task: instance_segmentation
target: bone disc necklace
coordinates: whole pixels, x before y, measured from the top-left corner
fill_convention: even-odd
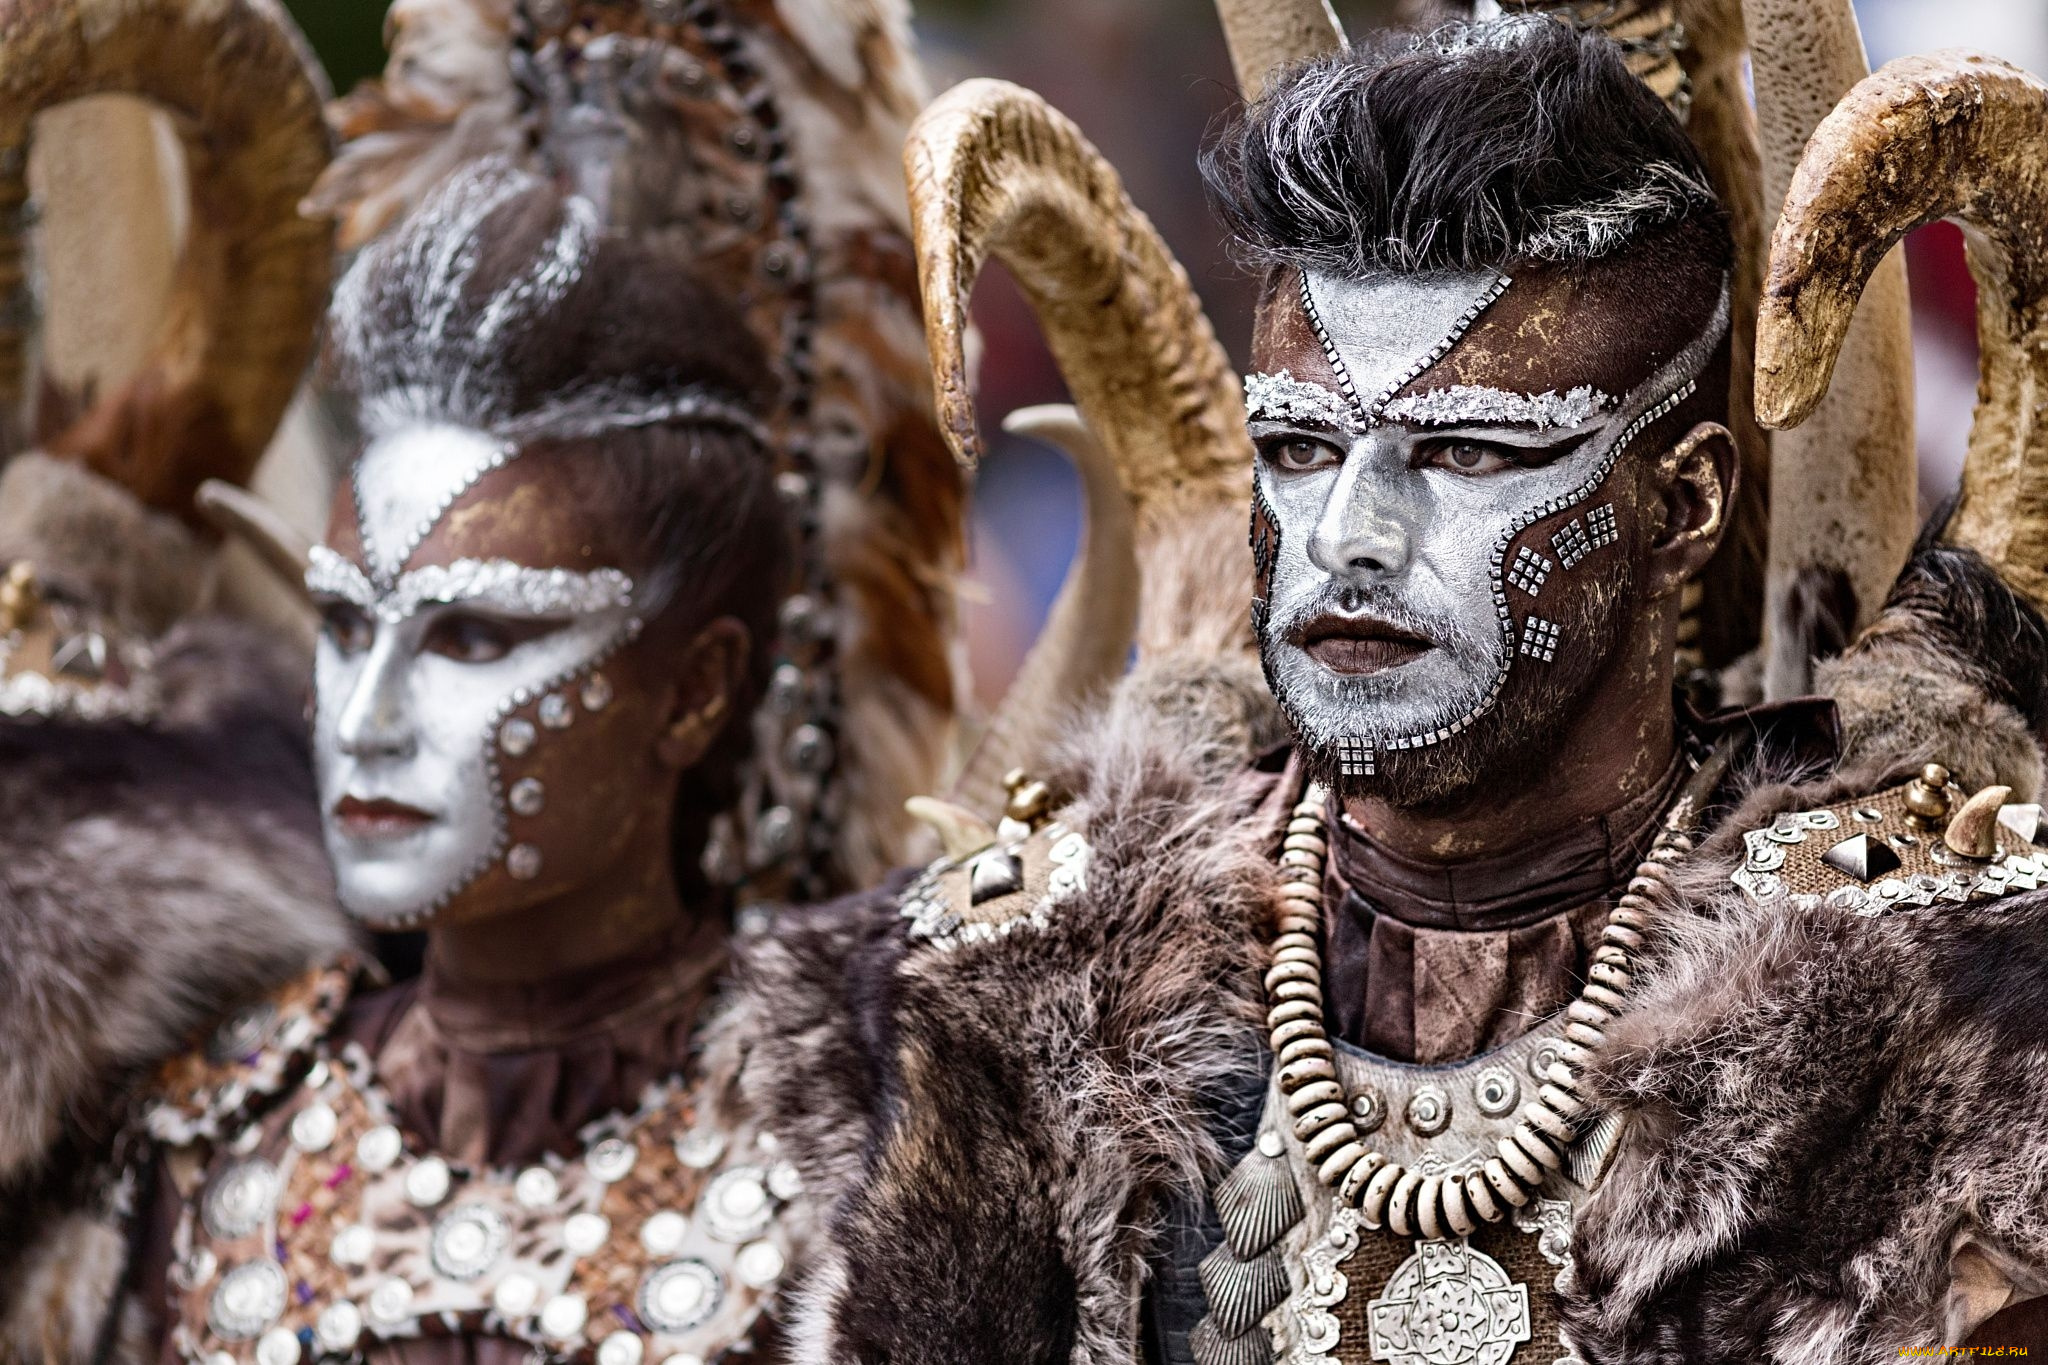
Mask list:
[[[1523,1105],[1514,1125],[1480,1169],[1462,1174],[1426,1175],[1365,1146],[1335,1066],[1334,1049],[1324,1024],[1321,934],[1328,843],[1327,788],[1312,783],[1293,809],[1280,856],[1281,885],[1278,930],[1265,980],[1271,1045],[1278,1068],[1277,1080],[1293,1130],[1318,1181],[1341,1203],[1357,1210],[1366,1226],[1429,1239],[1468,1236],[1482,1223],[1497,1223],[1529,1203],[1550,1172],[1561,1171],[1587,1112],[1580,1074],[1607,1041],[1603,1028],[1622,1008],[1658,895],[1668,892],[1672,868],[1693,849],[1687,826],[1727,762],[1718,754],[1695,773],[1611,913],[1582,990],[1566,1009],[1565,1041],[1536,1097]]]

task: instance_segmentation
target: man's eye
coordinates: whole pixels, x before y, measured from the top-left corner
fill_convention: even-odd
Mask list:
[[[321,608],[321,631],[339,652],[345,655],[354,655],[368,648],[373,634],[373,626],[368,616],[354,604],[343,602],[330,602]]]
[[[518,642],[518,634],[504,623],[471,614],[450,614],[442,617],[433,624],[424,641],[424,650],[464,663],[487,663],[503,658]]]
[[[1426,463],[1461,474],[1488,474],[1513,466],[1517,463],[1495,447],[1479,443],[1458,441],[1438,443],[1428,450]]]
[[[1262,451],[1268,461],[1281,470],[1289,472],[1302,472],[1334,466],[1342,462],[1343,453],[1330,443],[1301,436],[1286,436],[1269,439],[1262,443]]]

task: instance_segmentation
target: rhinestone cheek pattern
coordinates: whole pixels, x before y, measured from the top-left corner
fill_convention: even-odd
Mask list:
[[[680,1353],[710,1360],[746,1338],[791,1263],[792,1247],[782,1216],[802,1184],[770,1135],[698,1127],[694,1092],[681,1080],[654,1087],[637,1113],[603,1120],[583,1132],[583,1156],[491,1172],[467,1171],[431,1154],[407,1154],[366,1055],[352,1045],[314,1065],[305,1088],[237,1141],[204,1188],[248,1186],[252,1197],[234,1202],[274,1210],[263,1226],[230,1242],[217,1239],[190,1199],[174,1238],[175,1343],[192,1365],[287,1365],[285,1346],[344,1354],[365,1331],[387,1340],[450,1330],[508,1336],[565,1357],[593,1350],[598,1361],[664,1361]],[[301,1142],[308,1129],[327,1142]]]

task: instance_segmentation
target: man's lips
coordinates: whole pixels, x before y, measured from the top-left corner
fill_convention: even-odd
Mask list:
[[[429,813],[396,801],[345,796],[334,807],[335,818],[346,833],[356,838],[396,838],[413,833],[433,822],[436,817]]]
[[[1356,676],[1367,675],[1391,669],[1415,660],[1435,645],[1427,638],[1377,618],[1333,616],[1315,617],[1296,632],[1296,643],[1308,654],[1334,673]]]

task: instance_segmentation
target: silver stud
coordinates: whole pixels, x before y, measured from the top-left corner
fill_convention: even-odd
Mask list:
[[[725,1150],[726,1140],[722,1133],[710,1128],[698,1128],[678,1137],[674,1143],[675,1154],[682,1164],[692,1169],[702,1170],[714,1165]]]
[[[509,1237],[509,1229],[503,1217],[488,1205],[473,1203],[453,1208],[436,1221],[430,1242],[430,1258],[437,1271],[451,1279],[467,1281],[482,1275],[497,1260]]]
[[[542,856],[536,845],[522,843],[513,846],[506,855],[505,863],[507,871],[515,880],[528,881],[538,876],[542,866]]]
[[[1377,1087],[1367,1084],[1362,1086],[1349,1100],[1355,1126],[1360,1133],[1369,1133],[1378,1129],[1384,1122],[1387,1115],[1387,1105],[1384,1097]]]
[[[680,1250],[688,1230],[687,1221],[683,1215],[672,1210],[662,1210],[651,1215],[643,1222],[639,1234],[640,1243],[651,1256],[662,1259],[670,1257]]]
[[[369,1173],[380,1173],[394,1164],[402,1151],[402,1137],[395,1127],[387,1124],[371,1128],[359,1138],[356,1147],[356,1164]]]
[[[581,1334],[588,1318],[588,1303],[581,1294],[564,1293],[547,1300],[540,1313],[540,1327],[544,1336],[557,1340],[569,1340]]]
[[[829,735],[819,726],[805,723],[794,730],[785,744],[785,757],[790,766],[801,772],[813,774],[823,771],[831,765],[833,748]]]
[[[802,1191],[801,1177],[795,1166],[789,1162],[783,1160],[770,1167],[767,1180],[768,1189],[776,1198],[786,1202],[798,1198]]]
[[[643,1279],[637,1298],[641,1319],[656,1331],[671,1333],[685,1332],[707,1321],[716,1311],[723,1296],[723,1284],[716,1271],[702,1260],[691,1259],[672,1262],[654,1269]]]
[[[362,1311],[351,1301],[344,1299],[330,1303],[320,1314],[315,1325],[316,1336],[324,1351],[337,1354],[351,1352],[360,1338],[363,1325]]]
[[[801,703],[805,689],[805,679],[802,670],[792,663],[784,663],[777,666],[773,672],[768,687],[767,700],[771,709],[782,716],[792,714]]]
[[[601,712],[609,706],[615,697],[613,685],[603,673],[596,673],[586,680],[580,690],[580,700],[585,710],[592,713]]]
[[[735,1259],[735,1274],[744,1284],[757,1289],[767,1288],[781,1277],[786,1265],[784,1254],[773,1243],[758,1240],[742,1248]]]
[[[644,1343],[638,1335],[630,1331],[619,1330],[611,1333],[600,1344],[596,1355],[597,1365],[640,1365],[644,1352]]]
[[[251,1158],[231,1166],[216,1179],[205,1195],[201,1208],[201,1219],[208,1232],[217,1240],[230,1241],[253,1234],[272,1215],[281,1190],[279,1171],[267,1161]]]
[[[508,1318],[519,1318],[531,1313],[539,1297],[540,1287],[534,1279],[522,1273],[513,1273],[504,1277],[492,1292],[492,1307],[501,1315]]]
[[[793,850],[796,839],[796,817],[787,806],[776,805],[764,812],[756,828],[756,835],[761,855],[765,859],[781,858]]]
[[[537,732],[531,722],[520,716],[505,721],[499,732],[499,745],[505,753],[514,757],[523,756],[531,750],[537,738]]]
[[[258,1365],[297,1365],[302,1355],[302,1347],[297,1335],[291,1328],[280,1326],[266,1331],[259,1340],[255,1352]]]
[[[765,1231],[772,1219],[773,1211],[761,1167],[739,1166],[721,1173],[707,1188],[700,1204],[699,1215],[706,1232],[718,1240],[735,1244],[751,1240]]]
[[[515,814],[528,817],[540,815],[545,806],[545,787],[537,778],[525,777],[514,783],[508,792],[508,803]]]
[[[359,1268],[367,1264],[374,1250],[375,1242],[374,1232],[369,1226],[359,1223],[346,1226],[336,1233],[330,1245],[330,1257],[336,1265],[346,1269]]]
[[[1258,1150],[1268,1158],[1279,1158],[1284,1152],[1284,1141],[1275,1130],[1262,1131],[1257,1140]]]
[[[407,1199],[416,1206],[430,1207],[439,1203],[447,1196],[452,1184],[452,1173],[446,1161],[438,1156],[427,1156],[406,1172],[403,1183]]]
[[[610,1220],[600,1214],[586,1212],[573,1215],[564,1222],[562,1232],[564,1245],[574,1256],[590,1255],[606,1244],[610,1234]]]
[[[288,1285],[284,1270],[274,1261],[265,1259],[237,1266],[224,1277],[209,1300],[207,1323],[217,1337],[231,1341],[251,1340],[276,1321],[287,1305]]]
[[[414,1293],[412,1286],[402,1279],[393,1277],[383,1280],[372,1292],[368,1301],[369,1316],[375,1321],[386,1324],[399,1323],[409,1316]]]
[[[1451,1116],[1450,1096],[1440,1087],[1433,1084],[1425,1084],[1417,1088],[1409,1100],[1406,1109],[1406,1121],[1414,1131],[1423,1136],[1434,1136],[1448,1127]]]
[[[515,1181],[514,1192],[519,1203],[527,1208],[542,1209],[552,1206],[559,1197],[559,1181],[552,1171],[540,1166],[533,1166],[522,1171]]]
[[[612,1136],[598,1142],[585,1155],[585,1164],[591,1175],[600,1181],[608,1184],[617,1182],[629,1174],[637,1160],[637,1149],[630,1141]]]
[[[290,1124],[290,1135],[293,1145],[303,1152],[314,1153],[323,1151],[333,1142],[338,1126],[338,1119],[334,1110],[325,1104],[317,1102],[298,1112]]]
[[[1508,1067],[1494,1066],[1481,1071],[1475,1081],[1474,1088],[1475,1103],[1481,1113],[1489,1117],[1500,1117],[1512,1111],[1519,1100],[1519,1084]]]
[[[700,1355],[685,1352],[673,1354],[662,1360],[661,1365],[706,1365],[704,1358]]]
[[[555,730],[564,730],[574,722],[574,711],[567,697],[560,693],[551,693],[542,699],[537,710],[539,721],[544,727]]]

